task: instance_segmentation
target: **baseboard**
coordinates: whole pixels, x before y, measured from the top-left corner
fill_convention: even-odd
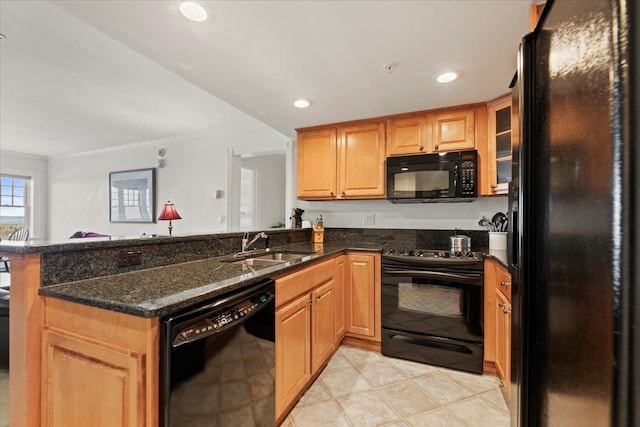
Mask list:
[[[341,344],[345,345],[366,349],[378,352],[382,351],[381,350],[381,343],[374,341],[355,337],[346,335]]]

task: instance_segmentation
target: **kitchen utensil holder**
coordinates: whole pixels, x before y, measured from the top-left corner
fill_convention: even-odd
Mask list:
[[[489,250],[507,250],[507,232],[489,232]]]

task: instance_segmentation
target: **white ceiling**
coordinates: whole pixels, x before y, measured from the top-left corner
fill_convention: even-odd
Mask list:
[[[189,22],[178,13],[179,1],[20,1],[2,0],[0,4],[0,32],[7,37],[0,44],[0,149],[46,156],[57,156],[203,133],[252,129],[267,125],[293,140],[298,127],[483,101],[505,94],[515,69],[517,46],[528,25],[529,0],[317,1],[199,1],[214,18],[202,23]],[[451,84],[437,85],[432,76],[445,69],[458,70],[463,76]],[[300,97],[310,99],[312,106],[304,110],[295,109],[291,103]],[[391,74],[386,72],[383,64],[398,64]]]

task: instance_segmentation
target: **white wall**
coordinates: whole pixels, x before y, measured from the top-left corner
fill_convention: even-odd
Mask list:
[[[31,210],[29,213],[29,222],[28,227],[30,231],[30,238],[35,239],[45,239],[47,236],[47,213],[48,209],[47,205],[48,183],[48,163],[46,158],[38,156],[28,155],[6,151],[0,151],[0,173],[4,174],[26,176],[31,178],[31,186],[30,201]]]
[[[168,234],[168,221],[146,224],[109,223],[109,172],[125,170],[157,167],[159,148],[165,148],[165,167],[156,169],[156,218],[164,202],[172,201],[183,219],[173,222],[175,235],[227,231],[227,224],[218,222],[220,215],[227,216],[227,190],[221,199],[214,199],[214,191],[228,187],[228,152],[230,147],[241,147],[249,143],[264,145],[266,151],[275,147],[284,150],[287,140],[285,136],[265,127],[224,134],[207,133],[209,134],[150,143],[139,146],[49,159],[49,238],[53,240],[66,239],[76,231],[92,231],[117,236],[134,236],[143,234]]]
[[[257,195],[256,199],[257,205],[257,216],[258,220],[257,225],[257,229],[267,229],[274,225],[285,221],[285,201],[286,157],[284,153],[279,155],[271,155],[251,157],[242,159],[243,166],[249,167],[256,171],[256,177],[257,183],[256,187]]]
[[[508,208],[507,197],[481,197],[469,203],[436,203],[414,204],[393,204],[385,200],[351,201],[298,201],[296,206],[305,210],[302,218],[313,222],[317,215],[322,215],[325,227],[368,228],[433,229],[452,229],[456,228],[470,230],[485,229],[477,224],[482,215],[491,219],[496,212],[507,213]],[[364,213],[374,214],[374,225],[364,225],[363,218]]]

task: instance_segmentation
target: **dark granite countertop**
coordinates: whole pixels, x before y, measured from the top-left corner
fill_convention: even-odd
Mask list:
[[[39,295],[51,297],[148,318],[164,316],[191,305],[244,286],[264,278],[271,277],[345,250],[356,251],[378,251],[382,248],[379,243],[353,242],[325,242],[322,246],[307,242],[271,248],[273,252],[279,250],[316,252],[300,260],[288,262],[271,267],[252,270],[244,266],[223,261],[229,256],[205,259],[136,271],[53,285],[40,288]]]
[[[0,252],[11,254],[43,253],[60,252],[75,252],[83,250],[87,250],[136,246],[153,245],[161,243],[173,244],[211,239],[221,239],[230,236],[240,235],[243,233],[235,232],[225,232],[223,233],[205,233],[180,236],[156,235],[124,236],[97,237],[87,238],[72,238],[61,240],[44,240],[32,239],[22,242],[3,240],[0,241]],[[283,229],[277,229],[275,230],[266,230],[270,233],[288,231]]]

